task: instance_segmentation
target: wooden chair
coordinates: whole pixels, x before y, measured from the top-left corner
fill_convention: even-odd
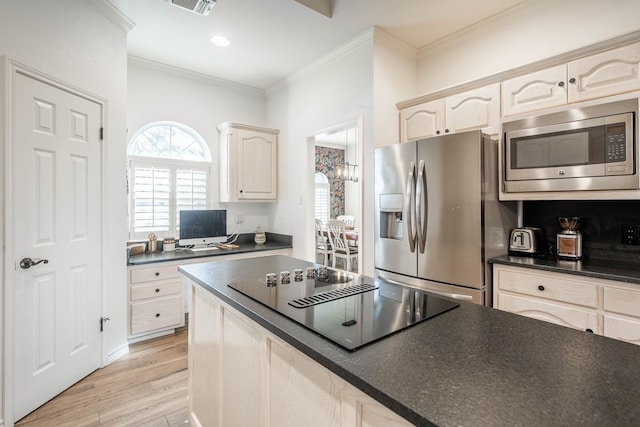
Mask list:
[[[336,219],[344,222],[346,227],[349,228],[353,228],[355,224],[355,217],[352,215],[340,215],[336,217]]]
[[[328,240],[327,236],[322,229],[322,221],[318,219],[315,219],[315,225],[316,255],[320,254],[323,255],[323,265],[328,266],[329,257],[331,250],[330,244]]]
[[[351,271],[352,260],[357,262],[358,252],[357,247],[350,246],[347,242],[347,240],[344,234],[345,230],[345,222],[335,219],[327,221],[327,231],[332,250],[332,267],[336,267],[336,258],[343,258],[346,262],[346,270]]]

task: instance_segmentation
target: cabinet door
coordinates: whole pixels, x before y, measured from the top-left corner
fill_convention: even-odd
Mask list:
[[[272,134],[243,130],[239,132],[238,141],[238,199],[248,200],[259,199],[276,199],[277,195],[277,136]]]
[[[584,331],[588,330],[598,333],[597,320],[597,315],[595,311],[581,309],[576,306],[565,305],[545,302],[537,300],[500,293],[498,293],[498,304],[500,309],[517,314]]]
[[[500,84],[491,85],[447,97],[445,103],[445,111],[446,123],[445,132],[452,133],[480,129],[489,135],[493,135],[498,133],[500,113]]]
[[[305,420],[304,426],[340,426],[341,410],[342,384],[333,377],[328,371],[318,364],[287,345],[271,339],[269,358],[269,426],[299,426],[301,420]]]
[[[422,138],[431,137],[444,132],[445,123],[444,116],[444,100],[438,99],[400,110],[400,141],[405,142]]]
[[[608,337],[640,345],[640,318],[626,318],[605,314],[604,317],[604,329],[603,334]]]
[[[502,112],[503,116],[508,116],[563,105],[567,103],[567,69],[566,64],[510,79],[502,82]]]
[[[569,102],[574,102],[608,96],[640,89],[640,42],[581,59],[568,63],[569,90],[568,95]]]
[[[354,388],[350,387],[345,390],[343,398],[342,416],[343,426],[366,427],[382,426],[389,427],[408,427],[413,425],[376,401],[365,395],[359,392]]]

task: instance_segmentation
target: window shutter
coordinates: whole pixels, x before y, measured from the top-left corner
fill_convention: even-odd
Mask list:
[[[178,169],[176,173],[176,226],[179,226],[179,212],[182,210],[203,210],[207,208],[207,172],[203,170],[191,169]]]
[[[330,203],[330,188],[328,183],[315,183],[315,218],[319,219],[325,223],[329,220]]]
[[[168,231],[170,227],[170,218],[169,214],[171,187],[171,178],[169,169],[150,167],[135,167],[134,172],[134,229],[136,232],[155,231]]]

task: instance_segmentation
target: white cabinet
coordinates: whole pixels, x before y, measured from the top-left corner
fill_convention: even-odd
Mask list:
[[[220,138],[220,202],[275,200],[277,196],[277,140],[278,130],[225,122],[218,126]]]
[[[576,279],[576,276],[559,275],[507,266],[497,265],[494,268],[494,285],[496,293],[493,304],[496,308],[561,325],[592,332],[599,333],[596,310],[598,301],[596,285]]]
[[[598,98],[609,96],[640,89],[640,42],[575,60],[568,63],[506,80],[502,82],[502,109],[503,117]]]
[[[400,138],[402,142],[439,135],[479,129],[488,134],[498,134],[500,111],[500,84],[494,84],[461,93],[411,106],[400,110]]]
[[[400,120],[400,141],[405,142],[418,139],[431,137],[443,133],[445,128],[444,103],[444,99],[437,99],[399,110]]]
[[[129,327],[128,336],[130,343],[173,333],[177,327],[184,326],[185,322],[186,303],[189,298],[189,288],[184,286],[182,276],[178,271],[179,265],[237,259],[242,259],[273,255],[291,255],[291,249],[279,249],[209,257],[191,258],[178,261],[164,262],[128,267],[129,285]]]
[[[189,334],[189,412],[194,425],[209,426],[251,425],[256,426],[385,426],[407,427],[411,424],[310,358],[223,302],[202,287],[192,283],[192,309]]]
[[[452,133],[481,129],[485,134],[494,135],[498,133],[500,113],[500,84],[494,84],[447,97],[445,103],[446,131]]]
[[[609,337],[640,345],[640,285],[570,274],[551,272],[528,268],[494,264],[493,270],[494,304],[495,308],[581,330],[586,330]]]
[[[172,331],[177,327],[183,326],[185,320],[184,315],[181,278],[175,265],[169,266],[160,264],[150,267],[129,269],[129,337],[134,339],[140,336],[168,330]]]

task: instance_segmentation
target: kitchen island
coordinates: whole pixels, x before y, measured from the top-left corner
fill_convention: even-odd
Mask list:
[[[190,329],[190,395],[191,415],[195,425],[461,425],[637,425],[640,420],[640,364],[640,348],[634,345],[465,302],[456,308],[354,351],[348,351],[228,286],[232,282],[248,278],[254,267],[269,262],[270,256],[261,259],[230,261],[183,266],[178,269],[188,278],[193,289]],[[301,269],[315,264],[300,260]]]

